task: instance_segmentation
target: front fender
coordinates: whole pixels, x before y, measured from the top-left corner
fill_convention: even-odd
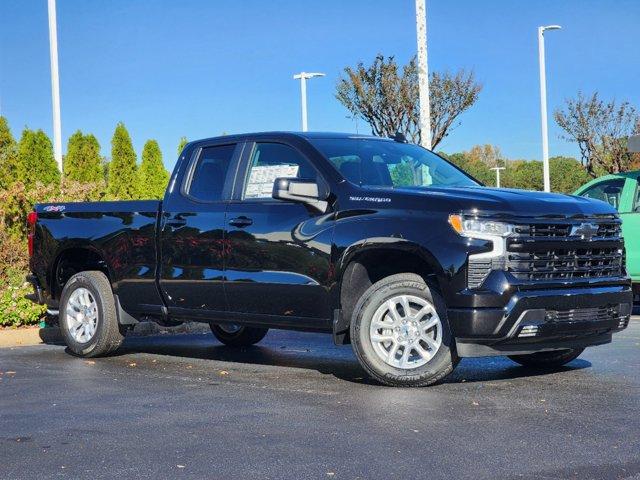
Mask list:
[[[432,275],[445,300],[455,292],[465,288],[466,280],[465,266],[470,248],[469,240],[456,234],[449,225],[445,215],[437,213],[385,210],[367,212],[362,215],[352,215],[337,220],[334,232],[336,289],[333,299],[339,305],[339,294],[344,274],[347,268],[358,256],[374,249],[405,253],[418,261],[423,262],[425,267]]]

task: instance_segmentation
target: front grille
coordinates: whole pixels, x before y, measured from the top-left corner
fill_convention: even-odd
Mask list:
[[[613,276],[620,276],[622,272],[622,253],[620,247],[605,247],[601,248],[563,248],[524,252],[507,252],[507,271],[519,280],[543,280],[566,279],[595,278]]]
[[[517,280],[528,282],[545,281],[578,281],[584,279],[625,276],[625,264],[621,222],[616,216],[608,215],[599,217],[566,219],[555,221],[532,221],[516,224],[502,247],[503,253],[492,257],[471,255],[468,262],[467,277],[467,288],[479,288],[493,270],[506,271]]]
[[[610,304],[608,305],[562,310],[546,310],[544,322],[524,323],[520,326],[517,336],[522,339],[530,339],[566,335],[589,335],[625,329],[628,324],[630,316],[630,304]]]
[[[624,275],[624,262],[620,220],[608,217],[604,218],[567,220],[556,222],[534,222],[517,225],[514,229],[514,234],[507,239],[506,270],[519,280],[528,281],[561,280],[574,280],[618,276]],[[585,239],[583,224],[587,223],[587,230],[592,235]],[[597,225],[597,232],[593,229]]]
[[[616,305],[607,306],[588,308],[584,308],[565,310],[548,310],[546,314],[546,320],[553,322],[585,322],[587,321],[594,322],[615,320],[619,320],[619,307]]]
[[[531,223],[529,224],[523,224],[515,226],[514,233],[518,236],[536,238],[571,238],[571,233],[572,227],[578,223]],[[598,226],[598,231],[595,238],[616,238],[621,236],[621,223],[618,221],[609,221],[607,222],[597,222]],[[576,238],[580,238],[578,235]]]

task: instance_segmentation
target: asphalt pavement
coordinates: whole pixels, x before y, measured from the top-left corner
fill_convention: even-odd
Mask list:
[[[627,330],[615,336],[613,344],[591,348],[566,367],[551,373],[524,368],[505,358],[464,359],[445,383],[421,389],[399,389],[380,386],[367,379],[348,346],[335,347],[328,335],[271,331],[259,346],[236,351],[220,345],[210,334],[130,337],[115,357],[87,360],[68,356],[64,347],[48,345],[0,349],[0,479],[70,478],[75,479],[174,479],[308,479],[460,479],[640,479],[640,319],[635,319]]]

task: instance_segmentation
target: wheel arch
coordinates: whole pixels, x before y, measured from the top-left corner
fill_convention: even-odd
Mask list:
[[[370,286],[383,278],[400,273],[414,273],[439,289],[441,278],[444,273],[441,265],[429,250],[412,242],[400,241],[396,238],[390,239],[377,238],[361,242],[346,249],[339,264],[337,284],[338,305],[337,309],[339,313],[334,320],[334,339],[337,344],[349,343],[348,333],[352,314],[357,302],[362,295]]]
[[[48,274],[48,280],[51,290],[51,297],[59,301],[64,286],[71,276],[81,271],[95,270],[104,272],[111,284],[112,275],[102,253],[92,245],[71,245],[59,250],[56,255]]]

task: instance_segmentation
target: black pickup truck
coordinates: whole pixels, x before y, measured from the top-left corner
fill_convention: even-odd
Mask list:
[[[247,346],[261,341],[269,327],[332,333],[336,344],[350,343],[364,369],[380,383],[398,386],[420,386],[434,383],[452,372],[460,357],[505,355],[524,365],[553,368],[575,359],[585,347],[607,343],[629,323],[632,302],[631,283],[625,271],[620,221],[614,209],[602,202],[567,195],[487,188],[436,154],[396,139],[321,133],[263,133],[220,137],[189,143],[179,157],[163,201],[39,204],[28,217],[31,274],[28,278],[35,288],[34,299],[59,312],[59,323],[71,352],[84,357],[103,355],[118,349],[126,329],[145,318],[169,325],[189,320],[209,323],[216,338],[230,346]]]

